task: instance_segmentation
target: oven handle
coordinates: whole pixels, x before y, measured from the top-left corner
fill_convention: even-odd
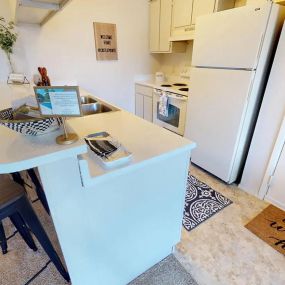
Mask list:
[[[168,95],[168,97],[173,99],[183,101],[187,101],[187,97],[182,95]]]
[[[187,101],[188,99],[186,96],[177,94],[173,95],[171,94],[167,94],[169,98],[171,98],[177,100],[183,101]],[[154,95],[158,96],[158,97],[162,96],[160,94],[162,93],[158,92],[160,91],[154,90]]]

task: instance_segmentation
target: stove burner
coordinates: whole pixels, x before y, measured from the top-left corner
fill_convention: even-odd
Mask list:
[[[172,85],[177,86],[187,86],[187,84],[181,83],[175,83]]]
[[[188,93],[189,89],[190,88],[181,88],[178,90],[183,91],[187,91]]]
[[[172,87],[172,85],[168,84],[162,84],[161,87]]]

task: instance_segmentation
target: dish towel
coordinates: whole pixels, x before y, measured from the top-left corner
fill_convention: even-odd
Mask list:
[[[169,98],[167,92],[162,91],[160,95],[159,102],[159,114],[165,117],[168,117],[169,102]]]

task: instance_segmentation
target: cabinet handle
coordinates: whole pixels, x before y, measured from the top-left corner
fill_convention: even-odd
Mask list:
[[[194,30],[194,27],[188,27],[184,29],[185,31],[185,32]]]

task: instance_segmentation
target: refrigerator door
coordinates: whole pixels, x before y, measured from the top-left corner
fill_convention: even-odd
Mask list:
[[[249,124],[251,117],[248,111],[249,107],[248,101],[255,72],[251,71],[232,70],[193,68],[191,74],[191,81],[187,111],[187,116],[185,134],[186,137],[197,143],[197,147],[192,155],[192,161],[199,166],[228,183],[234,182],[237,177],[243,157],[248,136]]]
[[[192,66],[224,68],[247,69],[255,69],[257,65],[258,60],[272,5],[270,2],[259,6],[251,5],[239,8],[232,9],[204,16],[198,18],[195,30],[195,40],[194,44]]]

